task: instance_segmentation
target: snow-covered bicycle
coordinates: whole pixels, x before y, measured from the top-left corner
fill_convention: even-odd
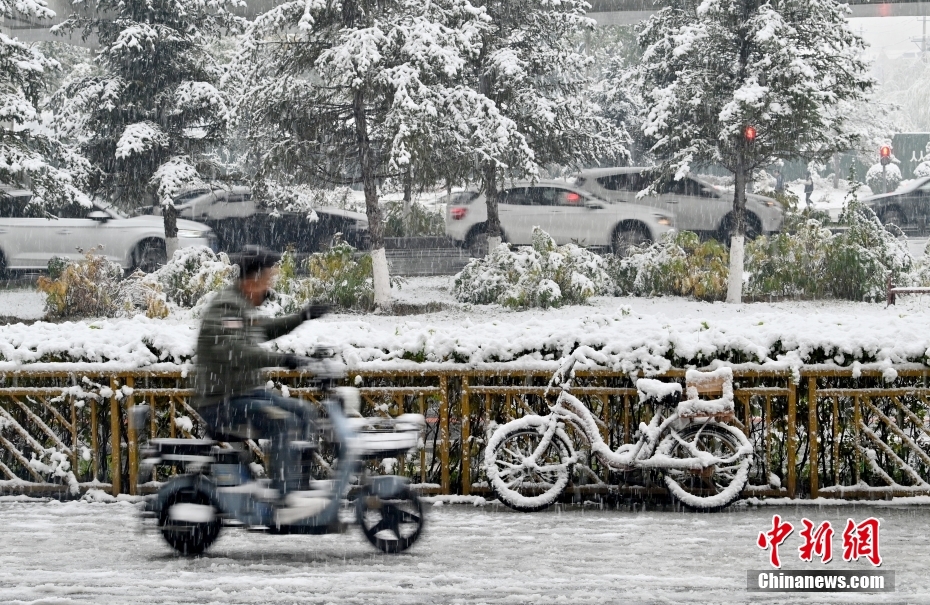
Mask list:
[[[488,440],[485,452],[485,470],[492,490],[500,501],[519,512],[535,512],[549,507],[568,486],[578,456],[565,428],[569,425],[589,442],[592,453],[611,469],[620,471],[643,470],[663,473],[665,484],[674,498],[688,509],[708,512],[722,509],[736,500],[747,481],[753,449],[744,432],[724,422],[734,413],[732,370],[724,367],[710,372],[688,370],[686,374],[687,396],[683,401],[681,384],[641,378],[635,382],[641,402],[656,401],[656,413],[648,424],[640,423],[638,440],[613,450],[604,442],[594,417],[585,404],[571,394],[577,355],[573,354],[565,360],[550,382],[562,388],[547,416],[528,415],[499,426]],[[699,393],[720,392],[717,399],[700,399]]]

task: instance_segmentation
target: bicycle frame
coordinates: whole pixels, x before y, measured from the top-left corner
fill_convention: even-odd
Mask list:
[[[716,464],[733,462],[745,453],[741,449],[728,458],[707,457],[678,437],[678,430],[694,424],[718,424],[713,416],[681,418],[675,410],[668,414],[665,405],[661,405],[649,423],[639,423],[640,437],[635,443],[623,444],[615,451],[610,449],[602,437],[594,417],[586,405],[571,394],[571,370],[574,364],[573,359],[562,374],[566,377],[556,402],[550,408],[550,414],[544,417],[548,429],[533,454],[537,458],[548,448],[552,438],[561,423],[570,424],[585,436],[593,453],[608,467],[617,470],[629,470],[639,468],[674,469],[698,469]],[[670,434],[691,451],[692,458],[674,458],[656,455],[657,446],[666,434]]]

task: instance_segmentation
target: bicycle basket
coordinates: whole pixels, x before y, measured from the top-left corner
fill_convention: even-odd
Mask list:
[[[733,377],[732,368],[724,367],[712,371],[706,372],[690,369],[686,373],[686,398],[678,403],[677,414],[682,417],[710,416],[719,417],[728,417],[733,415],[735,411],[733,392]],[[701,394],[711,394],[720,396],[712,399],[700,399]]]

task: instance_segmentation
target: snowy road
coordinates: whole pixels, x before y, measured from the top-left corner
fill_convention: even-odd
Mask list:
[[[382,603],[386,604],[521,603],[930,603],[930,507],[779,507],[743,508],[713,516],[665,511],[639,512],[574,508],[527,515],[491,506],[479,508],[462,505],[433,507],[427,535],[405,555],[379,555],[354,528],[348,535],[278,537],[227,530],[205,557],[188,560],[175,557],[155,534],[140,536],[134,504],[0,502],[0,604],[171,603]],[[896,571],[896,594],[751,594],[746,591],[746,570],[768,568],[768,555],[755,545],[758,532],[770,529],[773,512],[799,527],[802,516],[818,523],[829,519],[838,530],[833,542],[835,558],[829,565],[801,563],[796,552],[801,541],[796,530],[780,550],[785,569],[873,569],[868,562],[842,563],[842,533],[847,516],[860,521],[872,515],[881,519],[880,547],[885,569]]]

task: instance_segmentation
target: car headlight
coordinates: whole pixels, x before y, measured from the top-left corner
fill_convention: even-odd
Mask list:
[[[179,238],[208,238],[210,234],[210,231],[203,231],[187,229],[179,229],[177,233]]]
[[[658,224],[665,226],[672,226],[673,223],[671,217],[656,214],[655,216]]]
[[[767,200],[763,203],[768,207],[774,207],[779,204],[778,203],[777,201],[773,200]]]

